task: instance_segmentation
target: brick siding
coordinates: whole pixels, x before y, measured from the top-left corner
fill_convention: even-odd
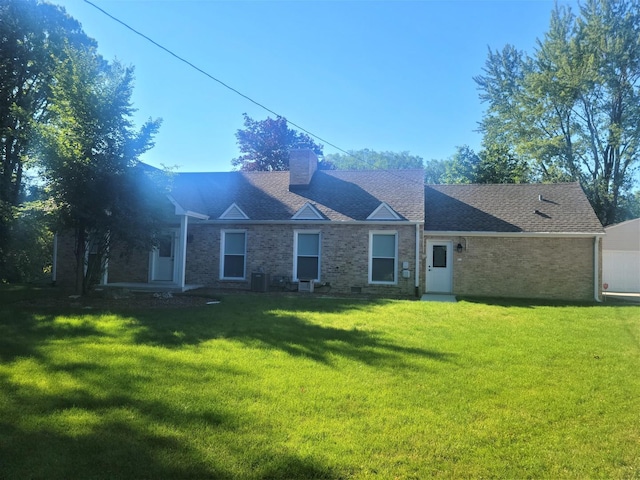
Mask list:
[[[453,251],[453,293],[459,295],[534,298],[577,300],[594,300],[594,291],[593,238],[489,237],[462,237],[448,238],[428,237],[430,239],[453,240],[454,248],[459,242],[466,248],[460,253]]]
[[[216,288],[251,289],[251,272],[261,272],[274,276],[293,277],[294,230],[321,231],[321,246],[320,283],[330,282],[332,293],[349,294],[355,286],[364,294],[405,297],[414,295],[415,249],[415,226],[353,225],[308,224],[245,225],[241,224],[218,225],[204,224],[190,224],[188,230],[193,239],[188,245],[187,255],[186,282],[192,284],[200,284]],[[369,285],[368,278],[369,232],[375,230],[398,231],[398,283],[394,285]],[[239,281],[220,280],[220,250],[221,232],[224,228],[247,231],[246,279]],[[402,262],[409,262],[410,278],[402,278]]]

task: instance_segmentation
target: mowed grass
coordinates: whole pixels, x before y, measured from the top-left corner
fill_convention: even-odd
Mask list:
[[[333,298],[242,295],[222,297],[220,304],[191,308],[102,312],[77,309],[43,310],[5,306],[0,311],[0,479],[132,478],[333,479],[466,477],[541,478],[640,478],[640,306],[564,305],[467,301],[452,304],[386,300],[366,301]]]

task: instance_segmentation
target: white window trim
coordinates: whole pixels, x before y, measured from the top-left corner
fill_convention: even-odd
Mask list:
[[[377,230],[369,232],[369,241],[368,264],[368,283],[376,285],[397,285],[398,279],[398,232],[389,230]],[[373,269],[373,237],[376,235],[393,235],[395,239],[394,266],[394,281],[375,281],[372,279]]]
[[[312,280],[318,283],[321,279],[322,246],[322,236],[320,230],[294,230],[294,240],[293,263],[293,281],[299,281],[297,269],[298,247],[298,234],[316,234],[319,236],[318,249],[318,278]]]
[[[240,229],[222,229],[221,232],[220,248],[219,271],[219,280],[246,280],[247,258],[247,231]],[[225,277],[224,274],[225,246],[226,238],[226,233],[243,233],[245,242],[244,247],[244,260],[243,277]]]

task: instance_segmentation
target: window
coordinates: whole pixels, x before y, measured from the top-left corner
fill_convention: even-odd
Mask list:
[[[294,276],[295,280],[303,279],[319,281],[320,277],[320,233],[311,231],[296,231],[294,239]]]
[[[395,284],[397,280],[397,233],[385,231],[383,232],[371,232],[369,246],[369,283]]]
[[[246,250],[246,231],[223,230],[221,241],[221,266],[220,270],[222,279],[245,279]]]

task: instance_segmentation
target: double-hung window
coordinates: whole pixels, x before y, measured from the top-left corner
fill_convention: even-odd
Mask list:
[[[236,280],[245,278],[246,260],[246,232],[241,230],[223,230],[221,236],[221,266],[220,264],[221,279],[229,279]]]
[[[378,231],[376,232],[370,232],[369,243],[369,283],[376,284],[395,284],[397,281],[397,233],[388,231]]]
[[[316,231],[295,231],[294,242],[294,278],[297,282],[299,279],[320,281],[321,239],[320,232]]]

